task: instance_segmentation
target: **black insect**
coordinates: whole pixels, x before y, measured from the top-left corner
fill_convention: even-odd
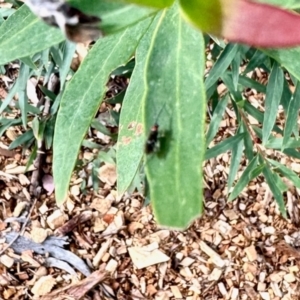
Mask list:
[[[158,144],[159,126],[156,122],[151,128],[148,138],[145,144],[145,152],[146,154],[150,154],[154,152],[157,148]]]
[[[150,154],[159,151],[160,146],[159,143],[160,136],[158,120],[160,115],[162,111],[165,106],[165,103],[160,110],[157,116],[156,121],[152,127],[151,126],[150,132],[146,141],[145,146],[145,153],[148,154]]]

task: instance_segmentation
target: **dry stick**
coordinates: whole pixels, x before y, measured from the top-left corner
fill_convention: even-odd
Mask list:
[[[11,247],[11,246],[19,237],[19,236],[24,234],[26,227],[26,226],[33,211],[35,207],[37,200],[37,198],[35,198],[33,202],[27,217],[25,221],[22,226],[21,231],[20,230],[17,234],[11,241],[4,249],[0,251],[0,255],[2,255],[7,249]]]

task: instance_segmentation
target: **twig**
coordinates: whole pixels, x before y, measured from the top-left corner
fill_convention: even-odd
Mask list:
[[[37,201],[37,198],[35,198],[35,200],[33,202],[27,217],[25,221],[22,226],[21,230],[18,233],[6,247],[0,251],[0,255],[2,255],[7,249],[11,247],[14,242],[21,236],[19,235],[23,235],[25,231],[27,224],[32,213]]]

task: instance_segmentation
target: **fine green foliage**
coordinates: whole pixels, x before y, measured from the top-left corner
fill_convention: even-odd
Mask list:
[[[203,202],[202,181],[203,162],[229,152],[230,163],[227,188],[229,201],[234,200],[252,180],[259,176],[265,179],[283,216],[287,218],[284,199],[287,188],[282,178],[288,178],[299,189],[300,181],[296,173],[267,155],[264,148],[280,151],[282,155],[300,158],[297,118],[300,106],[300,70],[299,60],[300,48],[284,49],[255,49],[248,46],[224,42],[213,36],[204,35],[185,20],[193,20],[200,10],[203,15],[202,28],[209,27],[211,17],[215,17],[215,26],[221,26],[222,21],[220,1],[202,4],[206,1],[127,1],[93,0],[89,1],[71,0],[71,4],[86,13],[99,16],[104,37],[95,43],[75,75],[70,69],[70,64],[77,45],[65,40],[59,29],[49,27],[31,13],[25,5],[18,9],[0,13],[4,19],[0,21],[0,67],[11,60],[20,59],[19,76],[0,108],[0,112],[9,112],[12,99],[18,93],[17,107],[22,117],[12,120],[4,117],[0,118],[0,136],[11,126],[22,126],[26,131],[10,145],[11,150],[22,145],[24,149],[31,147],[32,153],[27,164],[33,162],[38,146],[44,141],[46,149],[53,149],[53,170],[56,200],[59,205],[67,198],[70,179],[78,158],[78,153],[81,146],[97,149],[102,147],[84,138],[90,125],[117,140],[117,146],[106,152],[100,150],[92,163],[93,189],[98,192],[97,171],[102,162],[117,163],[118,193],[120,197],[128,190],[141,190],[141,183],[146,175],[145,187],[149,183],[149,190],[145,193],[149,196],[158,224],[174,228],[183,228],[202,213]],[[122,104],[118,136],[113,135],[93,118],[105,96],[107,82],[111,74],[121,75],[125,70],[130,80],[127,90],[107,102]],[[57,68],[60,76],[60,90],[57,95],[44,86],[38,87],[51,101],[51,108],[47,119],[42,114],[42,109],[29,104],[26,92],[26,84],[30,77],[43,77],[46,84]],[[263,111],[245,98],[245,90],[250,88],[266,95]],[[222,136],[219,130],[223,117],[230,110],[236,123],[231,135]],[[268,85],[264,85],[248,74],[258,68],[269,75]],[[206,45],[209,49],[212,68],[204,77],[205,58],[204,54]],[[278,108],[281,104],[286,121],[283,129],[276,123]],[[220,97],[217,89],[221,81],[227,88]],[[145,144],[149,138],[153,148],[145,154]],[[288,87],[292,84],[297,87],[293,94]],[[290,80],[283,74],[287,71],[292,75]],[[250,117],[256,119],[256,124],[250,123]],[[291,1],[286,7],[295,7]],[[68,74],[73,78],[67,83]],[[246,63],[242,73],[240,67]],[[221,136],[218,143],[214,139]],[[241,168],[242,160],[246,165]]]

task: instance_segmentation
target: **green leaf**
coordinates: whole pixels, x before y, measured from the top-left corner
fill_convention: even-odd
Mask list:
[[[12,150],[21,145],[26,143],[28,141],[33,139],[34,135],[33,136],[33,131],[30,129],[23,134],[17,138],[10,144],[9,149],[10,150]]]
[[[242,125],[244,133],[244,140],[245,150],[245,154],[248,160],[250,161],[252,160],[254,156],[253,149],[254,148],[253,141],[247,127],[243,121]]]
[[[63,54],[62,64],[59,66],[60,82],[60,90],[63,90],[63,87],[65,83],[66,78],[70,70],[70,66],[76,49],[76,44],[67,40],[64,45]]]
[[[283,138],[279,138],[271,137],[265,146],[265,147],[270,149],[281,150],[283,146]],[[300,146],[300,140],[294,138],[290,138],[286,143],[284,149],[287,150],[287,148],[299,148]]]
[[[62,98],[56,122],[56,129],[54,137],[54,153],[53,170],[55,186],[56,199],[57,203],[62,203],[66,198],[71,175],[76,162],[77,156],[81,143],[92,120],[104,96],[106,89],[106,84],[109,74],[120,65],[126,63],[134,51],[139,40],[149,25],[151,19],[141,23],[115,35],[109,36],[100,40],[95,44],[74,76],[71,81],[67,86]]]
[[[275,171],[277,171],[287,178],[298,188],[300,188],[300,179],[298,175],[293,171],[282,164],[278,162],[271,159],[268,159],[268,160],[272,165],[276,167]]]
[[[240,52],[237,52],[237,54],[234,58],[232,62],[232,75],[233,81],[234,89],[236,92],[238,88],[239,76],[240,74],[239,70],[242,58]]]
[[[207,150],[205,156],[205,160],[207,160],[217,156],[228,151],[232,149],[232,147],[236,147],[240,141],[244,138],[244,133],[241,133],[226,139],[219,143],[215,146]]]
[[[160,8],[164,8],[170,6],[171,6],[174,1],[175,0],[121,0],[124,2],[131,3],[135,3],[142,6],[147,6]]]
[[[87,1],[77,0],[67,1],[73,6],[88,14],[100,17],[101,18],[100,29],[103,31],[104,35],[115,33],[137,23],[153,14],[155,14],[157,10],[149,7],[135,5],[133,4],[123,3],[119,1],[103,0],[91,0]]]
[[[210,71],[208,76],[205,81],[205,85],[206,89],[209,89],[223,74],[227,69],[236,55],[237,52],[240,46],[237,44],[227,44],[225,48],[216,62]]]
[[[227,184],[228,188],[228,192],[230,190],[233,184],[235,178],[240,167],[240,163],[242,158],[244,146],[244,140],[242,140],[234,147],[232,147],[232,153],[230,167]],[[238,131],[237,133],[243,133],[243,127],[241,126]]]
[[[259,67],[268,59],[269,59],[266,55],[266,54],[259,50],[256,50],[251,59],[247,65],[246,68],[243,72],[243,74],[246,74],[258,67]]]
[[[27,106],[28,100],[26,92],[27,85],[27,81],[29,78],[29,74],[30,70],[28,66],[24,64],[21,64],[21,66],[19,74],[19,79],[20,79],[18,87],[18,95],[19,97],[18,102],[21,112],[21,114],[22,122],[25,129],[27,126]]]
[[[239,195],[247,185],[250,181],[257,177],[262,171],[265,165],[264,164],[257,166],[258,162],[258,158],[259,157],[255,156],[248,165],[244,171],[241,176],[230,195],[227,201],[231,201],[238,197]]]
[[[265,86],[254,80],[245,76],[241,75],[239,77],[239,84],[240,84],[245,87],[248,88],[254,89],[259,92],[264,93],[266,92],[266,86]]]
[[[282,193],[278,185],[278,179],[268,166],[269,165],[265,165],[265,168],[263,169],[263,173],[271,191],[278,205],[280,211],[284,218],[287,218],[286,212],[285,205]]]
[[[262,139],[263,145],[267,145],[266,144],[271,134],[272,129],[275,123],[278,110],[279,102],[280,104],[281,96],[283,91],[284,75],[282,70],[277,63],[274,63],[270,76],[267,88],[266,94],[265,107],[265,111],[263,124]]]
[[[159,125],[160,149],[156,153],[148,154],[146,158],[146,175],[149,183],[151,200],[156,219],[160,225],[176,228],[185,228],[191,221],[202,213],[202,165],[205,149],[205,138],[204,134],[206,109],[205,91],[203,82],[204,66],[204,43],[202,34],[186,23],[182,17],[176,4],[169,10],[165,10],[159,14],[144,38],[142,48],[147,49],[145,60],[144,78],[146,86],[143,96],[144,108],[144,139],[148,139],[150,130],[156,121]]]
[[[295,128],[295,124],[297,124],[300,106],[300,83],[298,82],[293,96],[290,102],[288,109],[284,131],[284,133],[281,152],[282,151],[286,148],[289,141],[294,128]]]
[[[225,71],[221,77],[221,78],[226,86],[230,92],[230,93],[237,104],[239,102],[243,99],[241,92],[235,88],[234,81],[234,79],[231,72]]]
[[[213,113],[212,119],[211,119],[210,123],[206,136],[206,144],[208,147],[210,143],[213,139],[218,131],[219,126],[226,108],[229,100],[229,96],[228,95],[224,97],[218,102],[218,103]]]
[[[260,111],[249,103],[250,102],[245,101],[244,104],[244,108],[247,113],[248,113],[260,123],[264,123],[263,122],[265,116],[264,113]],[[282,128],[281,130],[276,124],[275,124],[272,130],[280,134],[283,134]]]
[[[297,48],[281,49],[262,49],[262,51],[273,58],[285,68],[293,75],[299,80],[300,80],[300,63],[299,59],[300,53],[300,47],[295,47]]]
[[[149,42],[149,32],[151,29],[150,27],[148,32],[140,43],[137,49],[135,66],[124,98],[120,118],[120,123],[121,125],[118,138],[117,159],[117,187],[119,196],[123,195],[129,187],[136,176],[142,160],[144,147],[144,141],[142,119],[142,99],[147,89],[147,82],[144,77],[147,61],[147,53],[149,49],[148,40]]]
[[[64,36],[59,30],[53,27],[50,27],[33,15],[27,6],[23,5],[0,26],[0,65],[22,57],[30,56],[53,45],[57,44],[64,40]]]

